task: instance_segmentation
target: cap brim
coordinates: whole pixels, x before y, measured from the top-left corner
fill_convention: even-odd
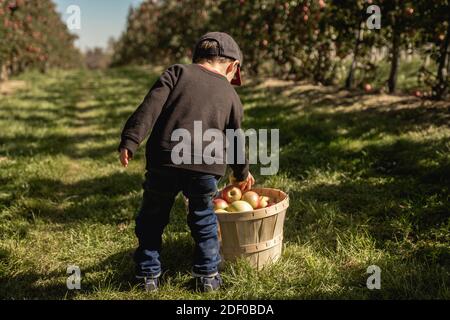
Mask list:
[[[234,76],[234,77],[231,82],[232,85],[241,86],[242,84],[240,69],[239,65],[237,68],[237,70]]]

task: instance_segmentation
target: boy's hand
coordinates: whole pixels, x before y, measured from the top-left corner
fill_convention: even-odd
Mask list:
[[[121,164],[125,167],[128,167],[129,160],[133,159],[128,150],[129,149],[123,148],[122,148],[120,154],[120,160]]]
[[[245,192],[251,190],[252,186],[255,184],[255,180],[252,174],[251,175],[250,171],[245,181],[237,181],[236,180],[232,174],[230,175],[229,179],[231,184],[237,184],[242,191]]]

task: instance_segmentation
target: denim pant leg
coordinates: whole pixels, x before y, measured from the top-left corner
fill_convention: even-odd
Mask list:
[[[136,264],[136,275],[139,277],[158,277],[161,273],[160,253],[162,242],[162,236],[164,229],[169,221],[169,215],[176,196],[178,192],[173,180],[155,173],[150,173],[143,185],[144,189],[142,204],[136,219],[135,233],[139,241],[139,245],[134,255],[134,260]]]
[[[217,274],[218,270],[218,266],[221,260],[219,249],[218,233],[217,218],[214,211],[212,200],[217,192],[217,180],[215,176],[211,175],[194,176],[190,180],[187,190],[184,191],[189,200],[189,205],[188,224],[190,228],[192,236],[195,242],[194,260],[193,271],[194,276],[208,276]]]

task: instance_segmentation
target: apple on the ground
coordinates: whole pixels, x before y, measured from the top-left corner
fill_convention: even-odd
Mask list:
[[[232,213],[242,212],[253,211],[253,207],[247,202],[245,201],[240,200],[232,202],[228,208],[228,212],[234,212]]]
[[[248,191],[242,195],[242,200],[247,202],[255,209],[259,207],[259,202],[260,197],[259,196],[256,192],[252,191]]]
[[[223,199],[229,203],[240,200],[242,196],[242,192],[239,187],[233,186],[229,186],[222,190],[222,199]]]

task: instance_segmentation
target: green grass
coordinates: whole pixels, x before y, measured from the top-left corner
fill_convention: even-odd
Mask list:
[[[192,244],[186,222],[182,198],[177,199],[164,239],[163,263],[165,268],[161,290],[153,294],[144,293],[133,280],[134,218],[140,204],[144,165],[144,148],[140,148],[130,167],[124,170],[119,164],[116,149],[124,122],[142,99],[155,77],[150,69],[126,68],[103,71],[54,71],[47,75],[28,73],[19,78],[27,82],[27,88],[0,99],[0,282],[0,298],[89,299],[332,299],[375,299],[450,298],[450,245],[449,220],[450,152],[449,104],[423,101],[413,98],[364,95],[327,88],[284,83],[280,86],[253,83],[239,90],[246,109],[245,128],[280,128],[281,168],[277,176],[257,177],[258,184],[288,191],[291,199],[286,221],[284,251],[281,261],[257,273],[244,262],[226,264],[223,271],[225,286],[220,292],[210,295],[192,291],[190,284],[190,267]],[[82,290],[69,291],[66,287],[67,265],[78,265],[82,272]],[[381,290],[366,289],[367,267],[374,264],[381,268]]]

